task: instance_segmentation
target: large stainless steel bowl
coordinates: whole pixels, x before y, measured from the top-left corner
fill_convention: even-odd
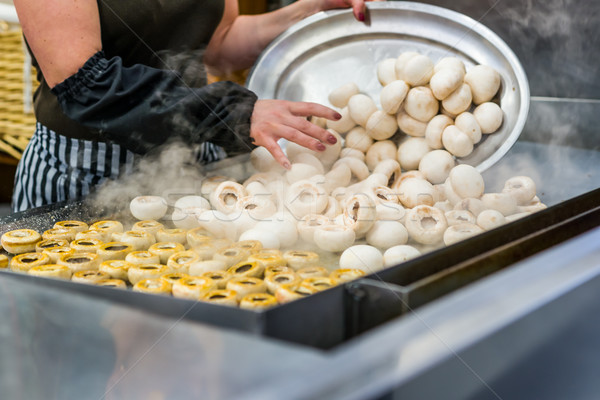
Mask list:
[[[281,35],[266,48],[253,67],[247,80],[247,87],[262,99],[271,98],[299,101],[310,101],[330,105],[327,98],[330,91],[346,82],[355,82],[363,92],[368,94],[378,103],[381,86],[377,79],[376,64],[385,58],[394,57],[405,51],[417,51],[430,57],[434,61],[447,56],[456,56],[463,60],[468,69],[477,64],[485,64],[494,67],[502,76],[502,84],[499,95],[499,102],[505,116],[504,123],[496,133],[487,136],[478,144],[472,154],[459,160],[483,171],[500,159],[516,141],[522,130],[529,110],[529,89],[527,77],[518,59],[504,41],[493,32],[478,22],[464,15],[440,7],[410,2],[386,2],[368,3],[369,15],[367,24],[355,21],[350,10],[339,10],[318,13],[294,25]]]

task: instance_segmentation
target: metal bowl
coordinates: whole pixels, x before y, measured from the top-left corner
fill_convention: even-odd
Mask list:
[[[527,77],[518,59],[504,41],[493,32],[478,22],[464,15],[441,7],[411,2],[384,2],[368,3],[368,23],[360,23],[355,20],[350,10],[338,10],[318,13],[294,25],[272,42],[261,55],[250,72],[247,81],[247,87],[263,99],[281,99],[297,101],[311,101],[330,106],[328,95],[334,89],[348,82],[355,82],[363,92],[371,96],[378,104],[381,87],[376,75],[376,64],[386,58],[395,57],[405,51],[416,51],[430,57],[434,62],[443,57],[454,56],[462,59],[468,69],[476,64],[486,64],[496,69],[501,74],[502,84],[497,99],[504,113],[504,122],[497,132],[485,136],[470,156],[459,158],[459,162],[476,166],[479,171],[484,171],[501,158],[515,142],[523,129],[529,109],[529,89]]]

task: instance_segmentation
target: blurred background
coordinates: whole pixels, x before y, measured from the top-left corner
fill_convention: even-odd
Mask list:
[[[564,140],[569,141],[569,132],[576,130],[583,139],[569,145],[586,148],[598,148],[600,141],[597,129],[600,124],[600,117],[596,111],[600,102],[600,51],[600,2],[581,0],[485,0],[481,1],[465,0],[434,0],[422,2],[451,9],[467,15],[491,29],[501,37],[513,50],[523,65],[528,76],[532,98],[544,99],[542,111],[533,101],[528,122],[522,134],[524,139],[536,141],[542,128],[549,134],[563,133]],[[31,93],[35,87],[34,71],[28,70],[18,25],[11,0],[0,0],[0,216],[8,214],[15,170],[18,160],[34,129],[34,120],[31,108]],[[281,0],[239,0],[240,12],[244,14],[255,14],[276,9],[292,2]],[[233,76],[225,77],[211,77],[215,80],[230,79],[243,83],[248,71],[240,71]],[[555,98],[557,107],[549,106]]]

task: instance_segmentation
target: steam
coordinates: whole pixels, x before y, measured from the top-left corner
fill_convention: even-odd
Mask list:
[[[127,210],[130,202],[134,198],[141,195],[159,195],[166,199],[169,205],[173,204],[177,198],[186,195],[199,195],[202,182],[205,176],[197,160],[197,156],[200,146],[191,146],[180,141],[176,141],[161,147],[160,152],[146,156],[138,160],[131,174],[126,175],[117,180],[109,180],[99,187],[90,198],[93,206],[100,207],[113,207],[119,210]]]

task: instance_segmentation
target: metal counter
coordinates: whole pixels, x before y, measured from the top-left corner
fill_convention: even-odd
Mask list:
[[[5,399],[296,399],[420,399],[557,398],[582,399],[600,391],[594,373],[600,365],[595,355],[600,347],[600,325],[593,318],[600,306],[600,228],[596,228],[530,257],[430,303],[409,310],[408,314],[394,318],[328,351],[320,350],[186,319],[186,309],[180,315],[162,316],[98,297],[41,284],[0,273],[0,392]],[[555,116],[572,111],[573,103],[559,104],[543,99],[534,99],[528,124],[520,140],[502,160],[485,172],[486,183],[492,188],[515,174],[528,174],[539,182],[540,199],[550,206],[600,188],[600,148],[597,137],[581,137],[568,130],[569,135],[560,136],[549,118],[540,117],[542,109]],[[594,130],[600,104],[592,103],[586,116],[579,111],[577,121]],[[600,226],[600,220],[591,220],[589,226]]]

